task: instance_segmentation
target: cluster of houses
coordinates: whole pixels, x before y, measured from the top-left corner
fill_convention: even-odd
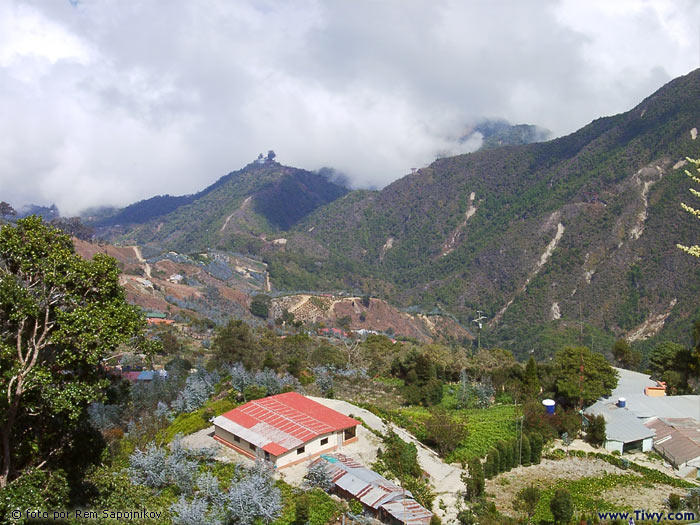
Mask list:
[[[585,410],[584,415],[593,416],[602,415],[606,422],[606,440],[603,447],[607,450],[623,453],[635,451],[645,452],[654,450],[676,469],[680,477],[700,477],[700,395],[666,396],[665,383],[652,380],[649,376],[623,369],[617,369],[619,376],[618,386],[609,398],[602,398]]]
[[[413,525],[428,525],[433,514],[416,502],[411,493],[338,451],[358,440],[357,427],[360,422],[312,400],[296,392],[290,392],[252,401],[214,418],[214,439],[250,459],[263,459],[279,470],[304,462],[324,463],[334,484],[336,493],[361,502],[365,510],[377,518],[392,523],[405,523]]]

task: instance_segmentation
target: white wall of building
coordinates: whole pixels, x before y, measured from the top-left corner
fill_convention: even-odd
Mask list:
[[[298,453],[298,449],[294,449],[284,454],[278,456],[276,464],[278,468],[281,468],[295,462],[313,457],[325,452],[332,450],[339,446],[339,442],[342,446],[343,430],[337,432],[325,434],[314,439],[304,444],[302,453]]]
[[[609,451],[614,452],[612,451],[617,451],[621,453],[622,455],[623,447],[623,442],[620,441],[606,440],[604,444],[604,448]]]

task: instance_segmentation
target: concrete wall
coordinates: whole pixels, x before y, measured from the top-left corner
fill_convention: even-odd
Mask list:
[[[623,443],[619,441],[606,440],[604,444],[604,448],[609,451],[619,451],[621,455],[622,454],[623,448]]]
[[[236,436],[220,427],[215,425],[214,437],[219,441],[240,453],[252,459],[259,457],[264,457],[264,451],[257,447],[253,450],[252,450],[249,442],[241,438],[236,442]],[[275,457],[270,455],[270,462],[275,464]]]
[[[215,431],[214,436],[216,440],[236,451],[252,459],[259,458],[267,460],[277,468],[284,468],[316,457],[324,453],[336,450],[347,444],[357,441],[357,435],[345,441],[343,430],[322,435],[302,445],[304,448],[303,452],[297,453],[299,447],[278,456],[271,455],[265,456],[265,451],[258,447],[254,451],[250,447],[250,443],[242,438],[236,441],[236,436],[220,427],[215,425]]]
[[[278,468],[282,468],[290,465],[313,457],[338,448],[338,436],[339,434],[342,442],[343,431],[328,433],[318,437],[308,442],[303,445],[304,449],[303,453],[297,453],[298,449],[294,449],[278,457],[277,464]],[[320,443],[326,439],[325,445]]]
[[[652,450],[653,448],[653,438],[651,437],[643,440],[642,449],[643,452],[647,452]]]

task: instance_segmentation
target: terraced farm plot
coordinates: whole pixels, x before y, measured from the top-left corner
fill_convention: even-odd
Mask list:
[[[521,407],[513,405],[499,405],[484,409],[466,409],[449,411],[452,416],[466,423],[469,435],[460,444],[457,449],[446,458],[447,462],[466,462],[475,457],[484,457],[500,440],[508,440],[517,436]],[[421,440],[425,438],[425,431],[424,422],[430,415],[428,409],[421,407],[400,408],[395,422],[409,430]]]

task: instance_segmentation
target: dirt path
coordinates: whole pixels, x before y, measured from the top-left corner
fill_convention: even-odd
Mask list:
[[[151,268],[150,266],[142,256],[141,252],[140,247],[136,246],[131,247],[133,248],[135,255],[139,262],[143,264],[144,266],[144,271],[146,276],[150,279],[152,278],[151,275]]]
[[[247,203],[251,200],[252,196],[248,196],[243,202],[240,208],[237,209],[232,212],[226,219],[219,232],[223,232],[228,224],[230,220],[238,211],[243,210]]]

